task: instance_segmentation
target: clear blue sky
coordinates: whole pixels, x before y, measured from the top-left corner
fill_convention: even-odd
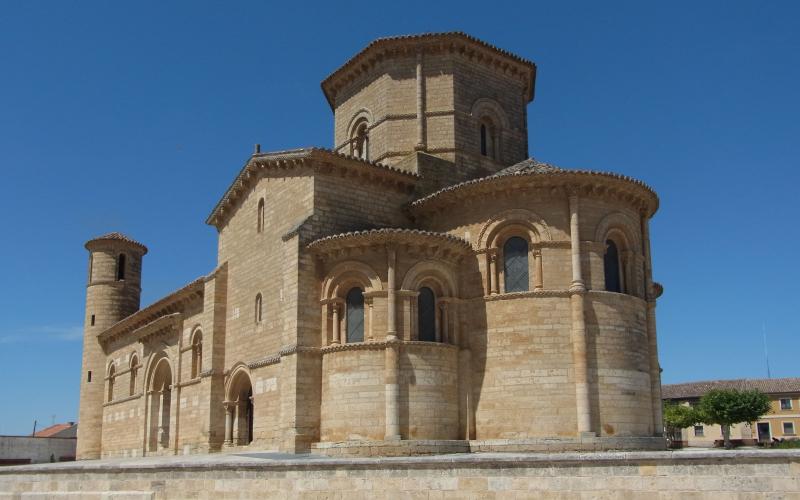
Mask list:
[[[616,171],[644,180],[658,191],[662,206],[651,224],[655,279],[666,287],[658,306],[659,343],[664,382],[766,376],[761,327],[766,323],[773,376],[800,376],[798,273],[798,185],[800,181],[800,2],[460,2],[327,2],[314,6],[296,2],[4,2],[0,8],[0,209],[2,227],[0,301],[0,434],[29,433],[35,418],[41,424],[76,419],[87,256],[82,244],[91,237],[115,229],[139,239],[151,248],[144,262],[143,306],[214,268],[217,233],[203,221],[258,141],[265,150],[332,144],[332,115],[318,85],[324,77],[377,36],[460,29],[538,63],[536,99],[529,108],[530,151],[539,159],[566,167]]]

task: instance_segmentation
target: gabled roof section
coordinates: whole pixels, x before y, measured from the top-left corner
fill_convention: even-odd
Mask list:
[[[395,186],[400,189],[409,190],[413,188],[419,175],[376,162],[372,162],[322,148],[311,147],[275,152],[254,154],[248,160],[208,217],[206,223],[218,228],[227,220],[228,214],[233,213],[229,209],[235,205],[251,184],[257,180],[257,173],[263,169],[285,169],[303,166],[326,170],[332,167],[340,167],[344,173],[356,174],[361,181],[371,179],[382,182],[388,186]]]
[[[800,393],[800,378],[780,378],[776,379],[743,379],[723,380],[703,381],[666,385],[662,385],[662,399],[693,399],[701,397],[711,390],[718,389],[757,390],[766,394],[777,394]]]
[[[321,87],[331,108],[335,109],[335,96],[337,89],[348,81],[367,70],[378,61],[389,55],[398,51],[443,48],[471,56],[476,56],[490,64],[497,64],[505,71],[524,75],[526,82],[525,94],[528,101],[533,101],[536,70],[536,66],[533,62],[462,32],[451,32],[429,33],[379,38],[373,41],[323,80]]]
[[[143,244],[119,232],[110,232],[92,239],[85,243],[85,247],[87,250],[91,250],[91,246],[95,243],[110,242],[120,242],[132,245],[139,248],[145,255],[148,251],[147,247]]]

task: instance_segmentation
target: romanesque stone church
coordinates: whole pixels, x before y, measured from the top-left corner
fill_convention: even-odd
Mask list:
[[[253,153],[205,220],[218,231],[217,267],[147,307],[140,308],[141,272],[146,246],[116,232],[90,240],[78,444],[78,458],[181,454],[233,450],[311,451],[335,455],[393,455],[486,450],[575,450],[664,448],[654,306],[662,288],[652,280],[648,225],[659,204],[655,193],[641,182],[619,174],[562,168],[529,158],[527,106],[534,99],[535,63],[460,32],[376,39],[321,82],[334,116],[333,147]]]

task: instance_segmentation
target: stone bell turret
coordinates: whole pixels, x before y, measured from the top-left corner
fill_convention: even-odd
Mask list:
[[[90,254],[85,314],[77,451],[77,459],[91,459],[100,457],[104,389],[106,373],[106,356],[96,336],[114,324],[137,311],[140,306],[142,258],[148,251],[145,246],[115,231],[90,240],[84,245]]]

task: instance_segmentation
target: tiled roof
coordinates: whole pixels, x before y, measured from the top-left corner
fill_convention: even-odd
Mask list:
[[[502,170],[493,175],[497,176],[535,173],[550,173],[563,171],[564,169],[547,163],[541,162],[533,158],[529,158]]]
[[[434,41],[438,39],[452,41],[460,41],[487,49],[518,64],[528,67],[533,79],[536,71],[536,65],[531,61],[508,51],[460,31],[437,32],[395,36],[378,38],[374,40],[325,78],[321,84],[325,96],[333,109],[334,103],[330,93],[330,83],[337,77],[351,68],[358,68],[363,57],[370,52],[383,46],[406,42],[413,43],[428,40]],[[533,81],[531,81],[527,90],[529,100],[533,99]]]
[[[46,428],[39,431],[34,434],[35,437],[51,437],[59,433],[68,429],[72,428],[75,424],[74,422],[67,422],[69,423],[56,424]]]
[[[534,158],[529,158],[488,176],[466,181],[443,188],[413,202],[412,207],[420,206],[443,194],[459,190],[465,187],[501,179],[505,179],[515,176],[528,176],[537,175],[560,176],[591,175],[630,182],[646,190],[657,200],[655,193],[648,185],[641,181],[624,175],[608,172],[572,169],[563,168],[539,161]]]
[[[780,378],[776,379],[746,379],[724,380],[704,381],[662,385],[662,399],[688,399],[701,397],[710,390],[715,389],[757,390],[766,394],[772,394],[800,392],[800,378]]]
[[[143,244],[121,233],[117,232],[111,232],[94,238],[86,242],[86,246],[87,250],[90,243],[101,241],[119,241],[131,244],[140,248],[147,254],[148,248]]]

